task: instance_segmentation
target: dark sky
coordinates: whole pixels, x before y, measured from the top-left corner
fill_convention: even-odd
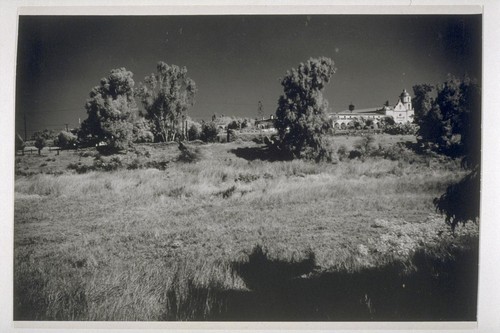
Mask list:
[[[466,74],[481,80],[481,15],[475,15],[334,15],[292,16],[288,15],[224,16],[212,16],[19,16],[16,100],[16,133],[24,134],[23,114],[26,118],[28,137],[36,130],[46,128],[60,130],[68,123],[70,127],[78,126],[78,118],[86,119],[84,105],[90,90],[114,68],[124,67],[133,72],[136,85],[155,70],[158,60],[187,67],[189,76],[196,82],[198,89],[195,106],[188,113],[194,119],[209,119],[213,113],[256,118],[258,101],[263,101],[265,115],[274,113],[282,90],[279,80],[288,70],[311,57],[326,56],[334,60],[337,72],[324,92],[333,111],[344,110],[351,101],[357,108],[378,107],[388,100],[393,105],[404,87],[412,94],[412,86],[419,83],[437,84],[444,81],[449,73],[460,77]]]

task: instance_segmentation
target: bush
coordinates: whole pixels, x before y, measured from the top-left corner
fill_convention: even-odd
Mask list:
[[[371,151],[370,156],[381,157],[388,160],[397,161],[402,161],[409,162],[410,164],[414,162],[420,158],[413,150],[407,148],[404,143],[399,142],[393,145],[386,147],[380,147],[377,149]]]
[[[142,167],[142,164],[140,159],[136,157],[136,158],[133,159],[132,162],[127,165],[127,169],[129,170],[133,170],[138,169]]]
[[[406,124],[401,124],[389,125],[385,126],[383,132],[388,134],[395,135],[416,135],[416,134],[418,130],[418,126],[414,124],[408,123],[404,123]]]
[[[117,170],[122,167],[122,162],[120,158],[121,157],[116,156],[109,159],[102,157],[101,157],[95,160],[93,164],[94,170],[113,171]]]
[[[363,157],[363,153],[361,151],[357,150],[351,150],[349,153],[349,159],[361,158]]]
[[[236,179],[234,180],[237,181],[238,181],[246,183],[250,183],[259,179],[260,177],[259,175],[247,173],[240,173]]]
[[[181,143],[179,146],[179,148],[181,151],[179,155],[177,160],[181,162],[188,163],[192,163],[200,161],[202,158],[202,152],[200,148],[201,147],[188,147]]]
[[[368,155],[371,151],[375,149],[374,145],[375,143],[375,137],[371,135],[368,135],[363,137],[354,144],[354,147],[364,155]]]
[[[340,145],[337,151],[338,158],[342,161],[344,159],[348,156],[348,153],[346,145],[342,144],[343,145]]]
[[[458,223],[462,223],[464,224],[468,221],[477,221],[479,216],[480,202],[480,186],[479,167],[477,167],[459,182],[448,187],[445,193],[440,198],[435,198],[433,202],[437,211],[446,216],[446,223],[454,230]]]
[[[192,124],[188,130],[188,140],[191,141],[198,140],[200,137],[200,135],[198,127],[194,124]]]
[[[154,135],[152,130],[153,126],[152,123],[145,119],[141,117],[140,118],[136,120],[133,124],[133,142],[140,143],[144,143],[153,142],[154,140]]]
[[[203,123],[201,132],[200,139],[205,142],[215,142],[217,139],[218,133],[218,129],[215,123],[213,122],[209,122],[207,123]]]
[[[63,149],[76,148],[77,144],[77,136],[71,133],[72,132],[61,131],[58,135],[56,140],[54,141],[55,145]]]
[[[95,170],[94,166],[82,165],[84,164],[78,163],[70,163],[67,168],[71,170],[75,170],[78,174],[82,174],[90,171],[94,171]]]
[[[229,129],[228,128],[227,135],[227,142],[231,142],[235,141],[238,137],[238,136],[235,130]]]
[[[251,141],[257,144],[263,144],[264,142],[264,137],[260,135],[258,136],[253,138]]]
[[[241,125],[240,121],[233,120],[233,121],[228,124],[227,127],[228,129],[233,130],[239,130]]]
[[[46,146],[46,139],[42,136],[36,136],[34,146],[38,149],[38,153],[39,155],[41,154],[41,150]]]

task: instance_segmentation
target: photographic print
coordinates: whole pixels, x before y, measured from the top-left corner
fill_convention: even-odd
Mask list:
[[[13,305],[15,321],[244,321],[341,322],[477,321],[477,305],[481,152],[482,14],[387,15],[313,14],[230,15],[19,15],[16,71]]]

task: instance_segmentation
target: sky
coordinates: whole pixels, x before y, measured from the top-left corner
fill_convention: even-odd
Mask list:
[[[189,77],[195,81],[198,89],[195,105],[188,110],[188,115],[196,120],[210,119],[213,114],[254,118],[258,115],[258,101],[262,102],[265,115],[275,114],[279,96],[284,92],[279,82],[287,71],[312,57],[326,56],[333,60],[337,69],[324,93],[332,112],[344,111],[351,102],[359,109],[382,106],[387,100],[393,106],[404,88],[411,94],[413,85],[423,83],[436,84],[445,81],[448,75],[460,77],[466,75],[481,80],[482,19],[479,15],[217,15],[213,16],[19,16],[19,25],[16,76],[16,132],[23,136],[25,122],[28,139],[36,130],[49,129],[58,130],[75,127],[87,117],[84,106],[90,90],[113,69],[123,67],[133,72],[136,86],[155,70],[158,61],[187,67]]]

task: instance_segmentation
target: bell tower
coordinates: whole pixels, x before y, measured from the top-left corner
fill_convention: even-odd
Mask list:
[[[405,88],[399,97],[400,99],[400,100],[406,108],[408,110],[412,110],[412,106],[411,97],[408,92],[407,92]]]

